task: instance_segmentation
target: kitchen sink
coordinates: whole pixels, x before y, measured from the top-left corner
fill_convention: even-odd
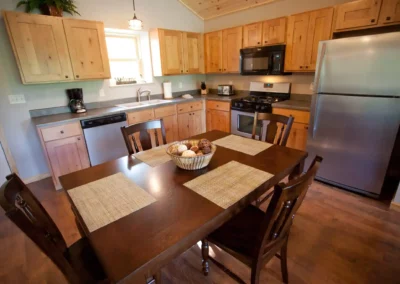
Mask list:
[[[151,105],[162,104],[160,103],[168,102],[168,100],[156,99],[152,100],[137,102],[123,104],[120,104],[116,105],[117,107],[128,108],[134,108],[146,106]]]

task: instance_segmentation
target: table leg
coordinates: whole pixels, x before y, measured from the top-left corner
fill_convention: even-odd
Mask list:
[[[209,245],[207,240],[205,239],[203,239],[202,242],[202,255],[203,259],[202,263],[203,269],[203,273],[206,277],[208,275],[209,271],[209,265],[208,261],[209,257]]]
[[[289,176],[289,180],[292,180],[299,176],[303,173],[304,169],[304,165],[305,161],[304,160],[302,161],[294,168],[292,172]]]

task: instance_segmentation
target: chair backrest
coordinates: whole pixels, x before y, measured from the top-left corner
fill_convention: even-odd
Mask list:
[[[162,119],[160,119],[127,126],[121,128],[122,134],[124,138],[129,154],[131,155],[138,152],[143,151],[159,146],[166,144],[166,136],[165,131],[164,124]]]
[[[287,141],[291,130],[294,119],[292,116],[287,117],[282,115],[267,113],[260,113],[256,112],[254,117],[254,121],[252,133],[252,139],[255,139],[257,132],[256,134],[257,125],[260,120],[265,121],[269,121],[267,128],[267,133],[260,133],[259,140],[262,141],[264,136],[266,142],[279,145],[286,146]]]
[[[254,257],[259,260],[270,257],[271,250],[274,255],[275,253],[273,250],[276,245],[285,241],[288,236],[295,215],[306,195],[308,189],[312,183],[322,161],[322,157],[316,156],[306,173],[286,184],[281,183],[275,187],[273,195],[265,215],[265,221],[260,229],[256,244],[257,244]]]
[[[79,278],[65,257],[68,250],[64,239],[61,233],[51,218],[41,204],[18,176],[14,173],[6,177],[7,181],[0,187],[0,206],[5,210],[6,216],[26,234],[61,270],[70,282],[79,283]]]

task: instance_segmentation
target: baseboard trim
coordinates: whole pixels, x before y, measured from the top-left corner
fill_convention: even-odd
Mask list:
[[[24,179],[23,180],[24,183],[27,184],[42,180],[46,178],[52,177],[50,173],[44,173],[46,174],[42,174],[28,178]]]
[[[394,202],[392,202],[390,206],[390,209],[393,210],[400,212],[400,203]]]

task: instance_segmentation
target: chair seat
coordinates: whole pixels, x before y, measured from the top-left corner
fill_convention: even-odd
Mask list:
[[[260,227],[265,217],[265,213],[257,207],[250,205],[241,212],[208,236],[208,240],[225,250],[229,249],[229,253],[237,252],[242,256],[233,255],[241,260],[246,262],[246,264],[250,264],[254,250],[256,245],[255,242],[259,232]]]
[[[76,242],[68,248],[69,255],[65,257],[69,260],[69,261],[76,272],[81,278],[85,279],[85,283],[97,283],[102,281],[106,279],[107,277],[87,238],[82,238]]]

